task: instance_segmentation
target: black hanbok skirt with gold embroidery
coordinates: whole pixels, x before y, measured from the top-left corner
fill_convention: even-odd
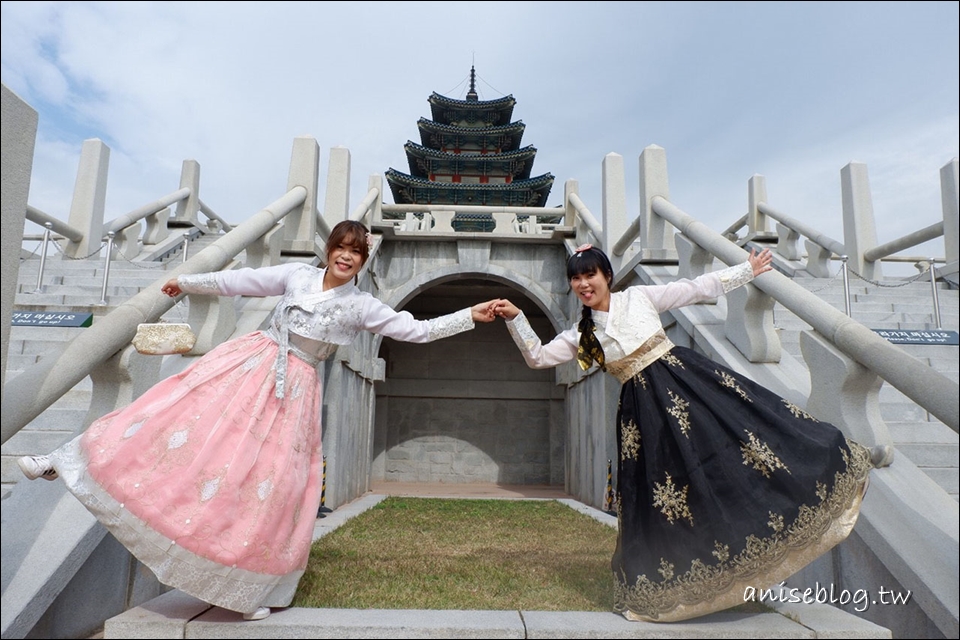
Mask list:
[[[869,450],[845,437],[835,426],[819,421],[780,396],[689,349],[676,346],[622,385],[617,421],[619,538],[613,561],[616,610],[630,619],[676,622],[742,604],[746,587],[767,588],[781,582],[844,539],[854,527],[871,464]]]

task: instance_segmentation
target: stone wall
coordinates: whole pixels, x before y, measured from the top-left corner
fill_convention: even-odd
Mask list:
[[[564,485],[564,413],[563,388],[557,385],[554,370],[531,370],[524,362],[501,319],[489,324],[478,324],[475,330],[425,345],[398,342],[384,338],[379,355],[386,362],[386,380],[377,384],[372,481]],[[419,318],[435,317],[495,297],[507,297],[526,310],[542,339],[549,340],[556,334],[542,312],[515,290],[487,282],[462,282],[436,286],[418,295],[404,308]]]

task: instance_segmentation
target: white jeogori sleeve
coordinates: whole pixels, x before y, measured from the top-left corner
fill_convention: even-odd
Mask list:
[[[578,346],[577,328],[571,328],[560,333],[549,344],[543,345],[526,318],[522,311],[515,318],[506,321],[508,331],[521,352],[528,366],[535,369],[549,368],[567,362],[576,358]]]

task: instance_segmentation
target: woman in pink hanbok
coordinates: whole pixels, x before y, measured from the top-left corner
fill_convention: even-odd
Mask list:
[[[430,320],[415,320],[410,313],[396,311],[355,286],[355,278],[368,257],[367,229],[359,223],[345,220],[334,227],[327,242],[325,269],[301,263],[180,276],[165,283],[161,290],[172,298],[184,293],[229,296],[283,296],[273,313],[269,327],[221,344],[181,372],[158,383],[130,405],[98,419],[84,433],[48,455],[22,457],[18,462],[27,478],[63,479],[71,492],[163,583],[252,620],[265,618],[273,607],[289,606],[307,562],[322,487],[321,388],[317,367],[341,345],[350,344],[362,330],[409,342],[426,343],[474,328],[474,321],[493,321],[495,300]]]

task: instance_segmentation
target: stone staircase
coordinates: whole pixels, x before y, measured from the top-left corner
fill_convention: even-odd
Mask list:
[[[35,255],[21,262],[13,312],[30,311],[92,313],[94,323],[124,301],[165,278],[164,274],[182,263],[180,255],[168,256],[164,262],[140,262],[118,259],[111,262],[105,306],[100,304],[104,269],[102,259],[70,260],[57,253],[47,258],[41,292],[36,292],[39,258]],[[68,440],[84,426],[91,398],[92,382],[89,375],[5,443],[0,450],[0,488],[4,499],[22,476],[16,463],[17,457],[49,452]],[[69,327],[11,326],[5,381],[9,381],[40,360],[45,353],[58,351],[86,328]],[[191,252],[199,251],[216,240],[218,236],[201,236],[191,243]],[[176,306],[162,317],[170,322],[183,322],[186,311]]]
[[[960,473],[957,462],[960,455],[960,436],[892,386],[884,384],[879,391],[880,411],[893,439],[898,455],[905,456],[922,469],[954,499],[958,500]],[[852,318],[872,329],[889,329],[931,330],[936,328],[930,282],[923,279],[906,284],[901,280],[880,281],[877,285],[852,278],[850,307]],[[957,345],[897,344],[903,351],[919,359],[955,382],[960,378]],[[783,351],[802,361],[799,343],[800,332],[811,328],[806,323],[777,303],[774,309],[774,321],[780,333]],[[841,311],[845,311],[842,281],[838,279],[827,280],[798,276],[793,280]],[[960,304],[957,290],[938,288],[938,295],[942,329],[956,331],[960,325]]]

